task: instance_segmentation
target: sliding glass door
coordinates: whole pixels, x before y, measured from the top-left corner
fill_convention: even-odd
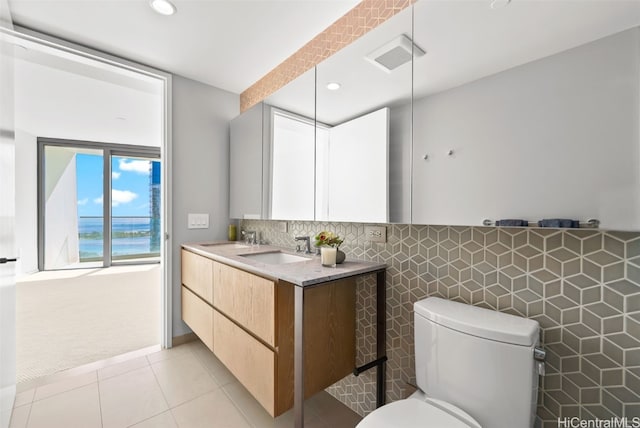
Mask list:
[[[160,261],[161,227],[161,214],[160,188],[161,164],[157,148],[43,139],[39,139],[39,265],[41,270],[101,267],[119,263],[144,263]]]
[[[104,159],[102,150],[67,146],[46,145],[43,149],[41,178],[44,182],[40,194],[40,204],[42,216],[40,251],[44,270],[80,267],[90,267],[103,266],[104,229],[102,201],[95,200],[102,195],[104,184]]]
[[[112,155],[111,161],[112,169],[111,216],[111,250],[112,262],[125,261],[129,262],[159,260],[160,254],[160,160],[141,157]]]

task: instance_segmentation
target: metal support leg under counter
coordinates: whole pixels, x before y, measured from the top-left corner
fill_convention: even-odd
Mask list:
[[[379,407],[385,404],[385,398],[386,356],[386,269],[370,272],[376,274],[376,338],[377,360],[359,368],[354,368],[354,373],[358,374],[373,367],[377,367],[376,380],[376,406]],[[294,424],[295,428],[304,428],[304,423],[304,309],[304,295],[305,287],[295,285],[294,298]]]

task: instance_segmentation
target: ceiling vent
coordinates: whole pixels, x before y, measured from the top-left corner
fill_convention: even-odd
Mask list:
[[[413,55],[416,57],[424,56],[426,52],[413,43],[410,38],[405,35],[401,35],[390,42],[370,53],[365,58],[383,70],[389,73],[411,60],[412,48],[413,46]]]

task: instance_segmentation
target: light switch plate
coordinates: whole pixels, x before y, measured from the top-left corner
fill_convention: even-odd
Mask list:
[[[277,223],[276,230],[283,233],[287,233],[288,231],[288,223],[283,221]]]
[[[386,227],[382,226],[365,226],[365,237],[367,241],[381,243],[386,243]]]
[[[189,213],[188,216],[188,229],[209,229],[209,214],[205,214]]]

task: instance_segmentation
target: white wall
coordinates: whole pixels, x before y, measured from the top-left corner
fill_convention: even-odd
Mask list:
[[[77,205],[76,155],[74,151],[52,146],[51,150],[47,150],[45,174],[45,221],[44,226],[45,232],[44,269],[60,269],[79,262],[79,247]]]
[[[181,321],[181,309],[180,288],[181,284],[180,253],[180,245],[187,242],[217,239],[226,239],[229,220],[229,121],[239,114],[239,96],[201,83],[178,76],[173,77],[173,138],[172,142],[173,152],[173,207],[173,337],[190,332],[189,328]],[[188,212],[197,213],[210,213],[210,229],[187,229],[187,216]]]
[[[15,190],[14,101],[14,88],[13,45],[0,34],[0,196],[0,257],[12,257],[16,250],[14,233],[16,212],[15,201],[16,197]],[[8,428],[16,393],[16,314],[15,309],[16,295],[14,263],[0,264],[0,428]],[[0,28],[12,28],[11,14],[6,0],[0,0]]]
[[[548,218],[600,219],[602,228],[619,230],[640,228],[640,180],[638,171],[640,111],[640,29],[629,30],[414,102],[414,139],[413,224],[480,225],[484,219],[520,218],[532,221]],[[454,151],[453,156],[446,156],[449,149]],[[423,160],[423,154],[429,154],[429,160]]]
[[[38,271],[37,217],[38,213],[37,202],[37,138],[33,135],[21,130],[16,130],[15,146],[16,152],[16,192],[19,196],[16,200],[16,210],[19,214],[16,218],[16,239],[20,259],[16,266],[16,273],[18,277]]]

